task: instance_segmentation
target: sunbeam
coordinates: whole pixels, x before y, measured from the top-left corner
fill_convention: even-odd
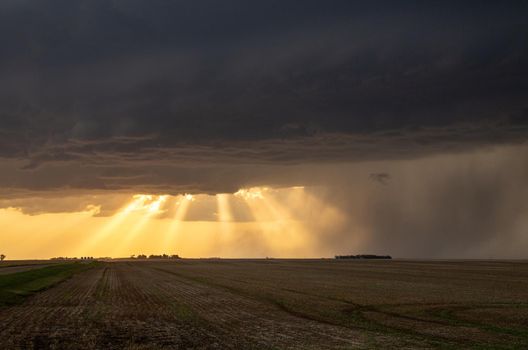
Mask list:
[[[217,203],[217,207],[218,221],[225,223],[233,221],[233,215],[231,209],[231,207],[229,201],[229,195],[227,194],[218,194],[216,195]]]
[[[176,203],[176,209],[175,214],[169,227],[165,235],[165,238],[163,244],[163,248],[171,252],[171,249],[175,248],[174,245],[175,240],[180,232],[182,223],[184,221],[191,203],[195,198],[191,195],[187,194],[179,197]]]
[[[139,220],[139,221],[134,224],[132,230],[126,233],[122,239],[119,245],[116,246],[114,250],[114,254],[118,255],[125,251],[143,230],[150,220],[157,215],[159,215],[161,206],[166,202],[168,196],[165,195],[161,196],[156,197],[151,196],[143,196],[147,198],[143,201],[143,205],[137,215],[142,215]],[[144,204],[146,200],[149,204]]]
[[[143,253],[157,253],[203,255],[239,256],[243,252],[257,256],[309,256],[312,247],[323,238],[313,233],[327,231],[324,239],[333,239],[333,228],[344,229],[343,213],[322,199],[321,194],[317,195],[300,187],[284,188],[257,187],[238,191],[234,194],[198,195],[183,194],[178,196],[136,195],[112,216],[97,216],[98,210],[106,210],[101,202],[88,205],[85,211],[80,212],[26,216],[28,222],[61,222],[60,229],[50,229],[56,225],[41,224],[42,229],[32,231],[39,232],[37,245],[35,238],[25,242],[27,252],[32,252],[36,255],[120,257]],[[9,231],[9,223],[25,214],[13,209],[4,212],[6,228]],[[359,229],[353,229],[354,242],[360,242],[364,237]],[[55,244],[58,239],[71,248],[67,249]],[[320,250],[326,254],[333,254],[332,250]]]
[[[302,195],[304,191],[299,188],[289,188],[282,191],[297,192],[294,194],[289,194],[284,198],[293,200],[296,204],[286,200],[286,203],[282,204],[274,198],[274,191],[268,188],[252,188],[250,189],[242,189],[235,193],[236,196],[245,200],[261,230],[262,236],[273,251],[281,255],[287,255],[295,251],[300,247],[304,247],[304,251],[311,251],[314,244],[314,240],[306,226],[299,220],[293,214],[289,207],[298,205],[307,199]]]
[[[233,232],[233,226],[235,225],[234,220],[233,214],[230,202],[230,198],[233,195],[225,194],[217,194],[216,197],[217,206],[216,207],[217,225],[217,230],[215,230],[211,236],[211,244],[215,246],[220,247],[224,246],[226,241],[230,239]]]
[[[123,207],[112,217],[108,223],[97,232],[86,238],[88,239],[84,241],[81,246],[76,249],[77,253],[85,254],[89,254],[95,248],[106,238],[114,232],[115,232],[118,227],[123,224],[125,220],[129,217],[132,212],[144,205],[145,201],[147,201],[147,196],[141,195],[135,195],[133,201],[127,204]]]
[[[84,211],[68,215],[61,221],[62,223],[60,230],[55,227],[48,227],[49,232],[42,232],[41,234],[47,238],[46,243],[41,244],[30,252],[30,254],[35,255],[42,251],[47,251],[56,245],[57,240],[62,241],[68,241],[67,236],[72,236],[72,231],[77,229],[80,225],[90,220],[93,216],[99,212],[100,208],[93,206],[88,206]]]

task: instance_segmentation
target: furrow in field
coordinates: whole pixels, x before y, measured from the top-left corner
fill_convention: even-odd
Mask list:
[[[306,349],[310,348],[319,349],[323,347],[332,348],[348,348],[357,347],[366,342],[365,335],[355,331],[293,316],[282,311],[273,305],[255,299],[244,297],[228,291],[185,279],[167,270],[153,268],[146,264],[138,266],[138,270],[135,275],[151,276],[151,282],[175,299],[188,307],[209,323],[227,335],[244,338],[261,346],[272,347],[284,349]]]
[[[150,284],[150,279],[146,276],[134,276],[128,268],[116,269],[114,264],[110,264],[105,268],[96,268],[79,275],[31,298],[23,304],[3,310],[0,316],[0,348],[5,349],[51,348],[68,349],[158,349],[162,348],[173,349],[189,348],[204,349],[215,349],[219,347],[216,338],[195,325],[177,317],[166,303],[168,298]]]
[[[390,264],[376,264],[284,261],[258,262],[183,261],[174,262],[150,261],[124,261],[100,264],[26,300],[23,304],[2,309],[0,313],[0,349],[206,349],[273,349],[440,348],[444,347],[471,348],[486,344],[491,348],[525,348],[528,337],[525,330],[526,314],[526,282],[519,283],[517,276],[525,275],[525,265],[517,265],[507,270],[510,282],[505,286],[492,279],[484,290],[471,289],[474,302],[468,303],[468,285],[441,273],[439,282],[421,281],[421,269],[417,273],[417,282],[410,284],[407,276],[393,275],[390,280],[383,271],[395,268]],[[439,298],[437,291],[443,287],[447,294]],[[449,296],[451,303],[438,302]],[[464,264],[466,271],[475,266]],[[354,268],[362,273],[350,273]],[[500,293],[493,292],[498,288],[502,288]],[[441,264],[442,272],[448,268]]]
[[[98,313],[93,321],[102,332],[98,343],[105,348],[139,348],[143,349],[176,348],[216,349],[218,345],[215,337],[202,329],[175,314],[168,302],[169,298],[160,290],[156,288],[152,276],[138,275],[134,269],[126,264],[111,264],[106,274],[108,279],[106,292],[101,295],[97,302]]]
[[[0,318],[0,347],[11,349],[44,348],[70,342],[75,343],[79,341],[92,341],[88,338],[92,336],[86,327],[84,320],[84,311],[93,302],[92,295],[103,269],[95,268],[66,281],[55,287],[34,296],[21,305],[14,306],[2,311]]]

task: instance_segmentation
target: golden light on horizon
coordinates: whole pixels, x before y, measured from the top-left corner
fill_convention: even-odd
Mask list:
[[[131,195],[129,201],[112,215],[104,215],[109,211],[94,203],[82,212],[70,212],[29,216],[20,211],[0,209],[0,218],[6,225],[3,246],[10,246],[9,256],[14,257],[93,256],[127,257],[133,254],[156,254],[165,253],[191,257],[223,256],[228,257],[286,256],[293,257],[311,256],[316,244],[311,227],[303,221],[310,220],[310,212],[326,206],[317,199],[307,194],[303,187],[274,189],[269,187],[254,187],[231,193],[225,193],[212,196],[203,194],[161,195],[141,194]],[[21,246],[19,234],[28,238]],[[324,223],[324,218],[317,221]]]
[[[148,196],[134,195],[132,201],[128,203],[122,208],[99,230],[90,237],[89,236],[87,241],[81,242],[81,246],[77,248],[77,251],[90,251],[102,241],[110,234],[119,228],[119,227],[130,214],[132,212],[141,206],[146,201]]]
[[[67,235],[70,230],[76,229],[80,225],[84,223],[89,221],[95,215],[100,213],[100,206],[87,206],[84,211],[77,213],[74,215],[65,215],[61,219],[61,230],[57,230],[56,228],[52,227],[47,227],[48,233],[42,232],[43,236],[45,233],[47,236],[47,240],[38,246],[34,247],[34,249],[30,252],[32,256],[37,256],[42,250],[46,251],[53,248],[56,244],[57,240],[62,239]],[[48,214],[50,216],[54,214]]]

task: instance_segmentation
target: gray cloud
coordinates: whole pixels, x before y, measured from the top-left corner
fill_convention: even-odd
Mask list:
[[[299,7],[297,2],[269,1],[249,5],[242,1],[230,1],[220,6],[216,2],[114,1],[76,1],[64,2],[31,1],[3,3],[0,28],[3,53],[0,63],[0,103],[0,156],[28,160],[28,170],[47,162],[77,160],[81,162],[107,164],[116,161],[193,162],[282,163],[301,163],[307,161],[344,161],[415,156],[422,149],[461,148],[468,145],[513,142],[526,139],[528,53],[525,22],[526,4],[511,2],[508,6],[487,2],[478,5],[449,2],[427,7],[411,1],[395,6],[391,1],[369,5],[340,1],[328,6],[311,0]]]
[[[267,184],[288,185],[299,185],[306,181],[299,169],[310,169],[317,165],[323,168],[341,167],[346,168],[349,163],[382,160],[415,159],[441,154],[465,153],[502,144],[523,143],[527,130],[523,127],[513,128],[496,124],[477,127],[470,124],[443,128],[428,128],[396,130],[354,135],[338,134],[320,134],[309,137],[254,141],[234,141],[213,142],[203,145],[191,144],[167,147],[158,146],[156,136],[135,137],[116,137],[104,140],[70,140],[58,145],[46,145],[28,158],[13,159],[5,158],[1,163],[0,186],[7,192],[15,193],[25,190],[95,190],[166,193],[212,193],[233,192],[242,186]],[[284,174],[298,174],[299,178],[285,180]]]

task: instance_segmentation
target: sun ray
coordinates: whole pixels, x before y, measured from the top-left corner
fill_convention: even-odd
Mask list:
[[[250,211],[256,222],[260,223],[265,222],[272,221],[270,214],[267,209],[263,204],[260,199],[248,198],[243,198],[243,199],[250,210]]]
[[[295,254],[300,247],[306,248],[312,245],[313,240],[308,230],[302,222],[296,219],[293,213],[289,208],[292,203],[288,202],[284,205],[274,198],[273,190],[265,188],[255,188],[251,189],[238,191],[235,195],[245,200],[257,222],[260,227],[263,237],[274,253],[283,256],[287,256],[290,254]],[[302,193],[305,191],[300,191],[295,196],[297,200],[303,200]],[[289,189],[293,191],[297,189]]]
[[[42,235],[47,237],[47,242],[39,245],[29,252],[33,256],[37,255],[40,251],[48,251],[52,247],[56,246],[57,239],[61,241],[69,235],[71,235],[73,230],[77,229],[78,226],[87,221],[91,219],[95,215],[100,211],[100,207],[96,206],[87,206],[83,211],[70,214],[71,215],[66,216],[66,220],[61,220],[62,223],[60,229],[53,227],[53,232],[42,232]]]
[[[271,211],[269,206],[265,204],[263,200],[264,200],[266,193],[269,189],[265,188],[252,188],[248,189],[242,189],[238,191],[233,195],[244,200],[249,208],[253,216],[257,222],[266,222],[275,221],[277,218],[276,214]]]
[[[230,195],[226,194],[216,194],[217,209],[216,207],[217,220],[216,229],[211,236],[211,244],[217,247],[223,247],[226,241],[230,239],[233,232],[233,228],[236,227],[234,222],[233,215],[230,202]]]
[[[142,196],[143,199],[140,206],[136,208],[137,212],[136,215],[140,215],[139,221],[135,223],[131,231],[123,233],[123,238],[113,251],[114,254],[121,254],[133,241],[142,231],[151,219],[160,213],[160,209],[164,202],[167,200],[168,196],[160,196],[156,198],[152,196]]]
[[[269,210],[263,202],[264,195],[262,191],[266,191],[259,188],[254,188],[250,189],[241,189],[233,195],[243,200],[249,209],[254,219],[254,224],[260,234],[261,245],[269,247],[271,255],[273,252],[273,238],[278,230],[278,226]]]
[[[88,240],[83,241],[82,246],[77,249],[77,252],[82,255],[87,254],[85,255],[91,254],[92,249],[94,248],[109,235],[113,232],[129,217],[132,212],[143,205],[147,199],[147,196],[134,196],[134,199],[121,208],[98,232],[88,237],[87,236]]]
[[[163,248],[168,250],[169,253],[176,253],[169,251],[173,248],[174,242],[181,229],[182,224],[186,216],[191,203],[194,201],[194,196],[188,194],[180,196],[176,203],[176,207],[177,206],[174,217],[165,236],[165,239],[163,243]]]
[[[273,195],[269,194],[263,200],[264,204],[266,205],[276,218],[278,233],[280,237],[279,241],[276,239],[279,237],[274,237],[273,242],[277,243],[280,241],[280,245],[276,247],[284,252],[294,252],[300,248],[302,248],[303,252],[308,255],[311,254],[310,250],[315,247],[315,243],[310,231],[303,221],[296,218],[293,212],[288,208],[294,204],[287,201],[287,205],[284,205],[275,199]],[[300,195],[299,199],[304,200]]]
[[[229,200],[229,195],[227,194],[218,194],[216,195],[217,203],[217,207],[218,217],[219,221],[223,223],[232,222],[233,220],[233,216],[230,205]]]

